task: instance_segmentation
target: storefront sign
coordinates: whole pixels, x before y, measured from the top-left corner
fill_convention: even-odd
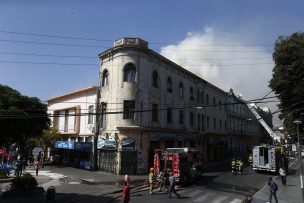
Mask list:
[[[92,148],[92,143],[90,142],[75,142],[74,145],[74,149],[78,151],[90,151]]]
[[[219,138],[209,138],[208,140],[208,144],[211,145],[221,145],[221,142]]]
[[[68,149],[74,149],[74,142],[59,141],[56,141],[55,144],[55,148]]]
[[[161,132],[151,132],[150,135],[150,141],[158,141],[160,140],[173,141],[177,140],[177,134],[173,133]]]
[[[117,149],[116,148],[116,142],[111,140],[99,140],[97,144],[97,149],[113,150]]]
[[[126,139],[122,141],[121,146],[121,150],[124,151],[135,151],[135,140],[133,139]]]

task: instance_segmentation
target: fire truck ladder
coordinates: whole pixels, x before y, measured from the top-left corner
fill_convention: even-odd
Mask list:
[[[265,129],[269,134],[272,139],[275,140],[279,140],[279,139],[276,135],[274,131],[270,128],[264,120],[259,114],[257,111],[257,107],[258,108],[254,103],[247,103],[244,99],[244,101],[247,105],[248,107],[254,115],[259,122]]]

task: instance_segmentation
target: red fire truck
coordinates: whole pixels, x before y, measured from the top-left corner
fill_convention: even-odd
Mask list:
[[[161,150],[157,148],[154,152],[154,174],[157,178],[158,177],[160,172],[166,169],[169,171],[173,172],[174,176],[175,176],[176,180],[182,184],[187,184],[191,178],[190,169],[194,164],[198,164],[200,160],[199,158],[199,154],[198,150],[190,148],[169,148]]]

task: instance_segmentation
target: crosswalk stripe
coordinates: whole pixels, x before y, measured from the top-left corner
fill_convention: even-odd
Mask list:
[[[219,196],[219,197],[215,199],[210,203],[220,203],[225,200],[228,199],[228,196]]]
[[[186,195],[189,197],[193,197],[198,194],[202,192],[203,191],[197,190],[195,190],[195,191],[188,194]]]
[[[214,194],[212,193],[207,193],[202,196],[194,200],[193,202],[202,202],[206,200],[211,196]]]
[[[232,199],[234,200],[230,201],[230,203],[241,203],[243,201],[239,199]]]

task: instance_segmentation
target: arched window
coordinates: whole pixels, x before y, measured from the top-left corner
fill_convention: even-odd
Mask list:
[[[105,69],[102,74],[102,85],[103,87],[108,85],[108,84],[109,80],[108,82],[109,75],[108,70]]]
[[[158,73],[155,71],[153,71],[152,78],[152,86],[156,88],[160,87],[158,85]]]
[[[125,65],[124,70],[124,82],[135,82],[136,68],[134,64],[130,63],[129,63]]]
[[[179,88],[179,93],[180,97],[183,97],[184,95],[183,87],[183,83],[181,82],[180,81]]]
[[[170,77],[168,77],[167,80],[167,91],[171,93],[172,91],[172,81]]]

